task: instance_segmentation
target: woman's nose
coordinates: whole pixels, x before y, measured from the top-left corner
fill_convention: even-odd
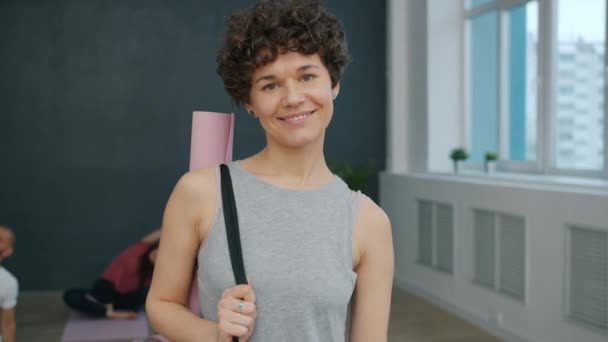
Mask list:
[[[297,83],[292,82],[287,84],[285,88],[285,93],[283,99],[283,104],[286,106],[296,106],[303,102],[305,97],[301,88]]]

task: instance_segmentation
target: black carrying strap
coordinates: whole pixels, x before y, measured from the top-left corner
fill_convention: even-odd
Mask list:
[[[227,164],[220,164],[221,180],[221,186],[223,210],[228,243],[231,262],[236,284],[238,285],[247,283],[242,254],[237,212],[230,173]],[[238,342],[238,337],[233,337],[231,342]]]
[[[227,237],[231,262],[236,284],[238,285],[247,283],[246,275],[243,260],[241,245],[237,212],[230,173],[227,164],[220,164],[222,200]]]

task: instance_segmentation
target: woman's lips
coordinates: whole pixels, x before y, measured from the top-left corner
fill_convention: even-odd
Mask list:
[[[303,122],[312,115],[316,111],[306,111],[308,112],[303,112],[291,114],[284,117],[281,117],[280,120],[290,124],[298,124]]]

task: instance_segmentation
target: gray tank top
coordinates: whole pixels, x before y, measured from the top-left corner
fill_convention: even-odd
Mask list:
[[[309,190],[294,190],[282,188],[264,181],[240,166],[237,161],[229,165],[231,173],[238,214],[245,271],[250,276],[256,297],[257,317],[253,334],[249,342],[344,341],[347,311],[356,280],[356,274],[353,270],[352,242],[354,221],[361,195],[350,190],[345,183],[337,176],[328,184],[320,188]],[[235,285],[231,266],[226,236],[220,190],[218,185],[218,208],[214,222],[198,252],[198,266],[197,277],[202,318],[217,321],[217,305],[224,289]]]

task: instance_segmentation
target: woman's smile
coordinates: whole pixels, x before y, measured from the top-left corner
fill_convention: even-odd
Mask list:
[[[309,117],[310,117],[317,111],[315,110],[311,111],[305,111],[286,115],[279,118],[279,120],[281,120],[287,124],[292,125],[299,125],[305,123]]]

